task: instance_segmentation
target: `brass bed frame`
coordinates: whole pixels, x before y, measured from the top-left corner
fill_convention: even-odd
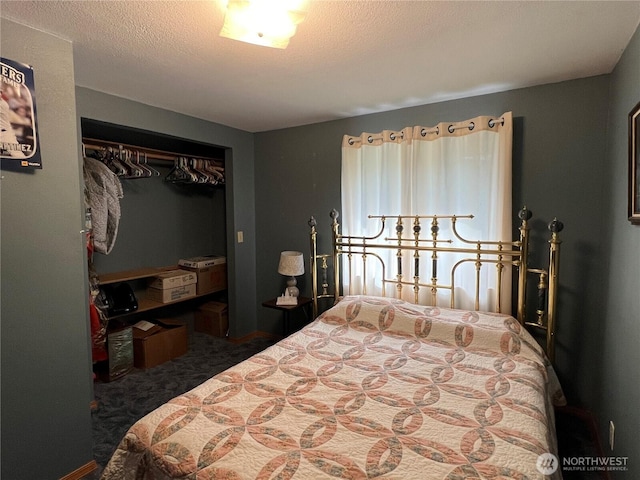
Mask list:
[[[528,265],[529,247],[529,220],[532,216],[531,211],[524,207],[518,213],[520,223],[518,240],[505,242],[501,241],[467,240],[458,233],[456,227],[458,220],[471,220],[473,215],[369,216],[369,219],[377,219],[380,223],[380,230],[375,236],[345,236],[340,233],[337,210],[330,212],[332,233],[332,253],[318,253],[318,242],[317,223],[314,217],[309,220],[311,248],[310,266],[312,279],[312,294],[314,319],[318,314],[318,300],[331,297],[335,304],[340,298],[342,289],[340,257],[346,256],[347,272],[351,274],[351,265],[358,256],[361,260],[365,277],[368,258],[374,258],[382,264],[383,274],[382,284],[383,296],[393,296],[386,293],[385,284],[395,285],[395,298],[401,298],[403,287],[412,287],[414,294],[414,303],[418,303],[420,289],[430,289],[430,305],[438,305],[438,290],[450,291],[450,308],[456,308],[455,293],[457,267],[464,263],[473,262],[475,266],[475,310],[480,310],[480,272],[484,264],[494,264],[496,268],[496,312],[500,313],[503,288],[504,268],[510,266],[517,271],[516,303],[514,315],[522,325],[544,332],[546,336],[546,352],[550,361],[554,362],[554,350],[560,245],[559,233],[564,227],[556,218],[547,226],[552,235],[549,241],[549,262],[546,268],[532,268]],[[437,272],[439,258],[449,254],[464,254],[464,258],[454,264],[449,273],[450,284],[442,284]],[[528,279],[532,275],[537,277],[537,302],[534,321],[527,320],[527,307],[526,303]],[[394,249],[397,259],[396,274],[394,278],[387,278],[385,266],[380,253]],[[420,256],[422,252],[431,253],[431,276],[428,284],[420,280]],[[452,240],[439,238],[440,222],[450,222],[451,232],[458,242],[454,245]],[[383,238],[387,219],[395,219],[396,238]],[[403,273],[403,258],[413,257],[413,270],[409,277]],[[422,225],[425,221],[429,224],[428,237],[424,235]],[[405,236],[405,224],[411,224],[411,236]],[[348,295],[357,294],[351,291],[353,280],[349,279],[349,291],[342,294]],[[329,270],[333,268],[333,287],[329,282]],[[357,293],[366,295],[366,290]]]

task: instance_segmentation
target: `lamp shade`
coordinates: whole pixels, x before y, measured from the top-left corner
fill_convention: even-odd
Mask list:
[[[281,275],[290,276],[298,276],[304,274],[304,261],[302,252],[294,251],[282,251],[280,257],[278,271]]]

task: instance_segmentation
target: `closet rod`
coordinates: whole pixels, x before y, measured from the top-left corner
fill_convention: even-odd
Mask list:
[[[99,150],[105,147],[111,147],[127,149],[137,151],[146,154],[149,159],[168,161],[174,162],[177,158],[182,157],[218,162],[222,165],[224,164],[223,160],[207,157],[190,155],[142,147],[109,141],[83,137],[82,143],[85,149]]]

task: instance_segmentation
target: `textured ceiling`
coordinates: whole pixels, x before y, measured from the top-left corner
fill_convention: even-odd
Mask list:
[[[610,73],[640,22],[640,1],[309,1],[306,18],[285,50],[266,48],[222,38],[218,34],[223,23],[223,10],[215,0],[203,1],[0,1],[1,16],[73,41],[76,85],[82,86],[252,132],[271,130],[487,93]]]

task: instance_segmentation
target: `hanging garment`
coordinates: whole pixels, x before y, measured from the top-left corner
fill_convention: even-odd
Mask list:
[[[104,254],[110,253],[115,243],[120,219],[120,200],[123,196],[123,190],[120,180],[108,167],[101,162],[91,158],[85,157],[83,170],[85,185],[85,199],[92,212],[94,243],[95,251]]]
[[[88,263],[89,297],[90,329],[91,333],[92,359],[94,363],[107,360],[108,356],[106,342],[106,334],[108,323],[108,319],[106,311],[96,300],[100,291],[100,285],[99,278],[93,263],[94,244],[92,220],[91,208],[85,205],[85,227],[86,243]]]

